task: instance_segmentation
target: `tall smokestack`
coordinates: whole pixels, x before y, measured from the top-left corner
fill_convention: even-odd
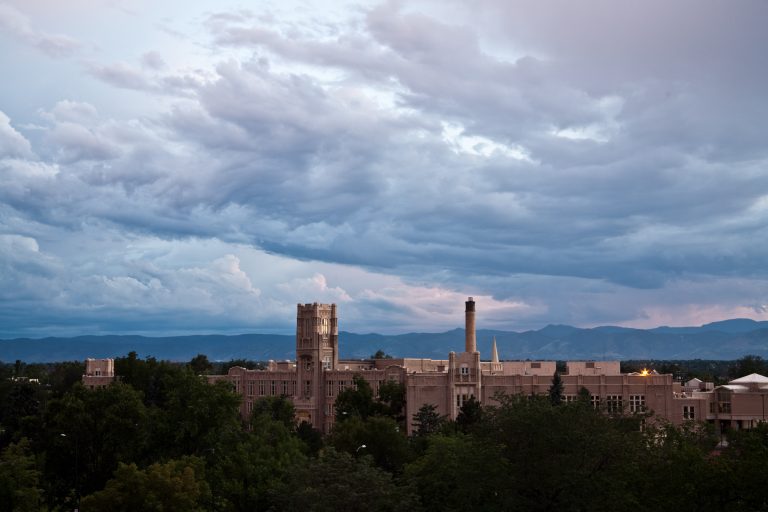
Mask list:
[[[477,352],[475,326],[475,304],[473,297],[469,297],[465,304],[466,308],[465,309],[465,351],[470,353]]]

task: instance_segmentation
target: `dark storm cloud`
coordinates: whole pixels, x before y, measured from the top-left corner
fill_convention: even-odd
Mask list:
[[[218,24],[214,29],[221,44],[249,46],[304,63],[337,67],[366,84],[377,83],[375,77],[390,76],[400,84],[396,102],[419,113],[427,139],[404,141],[385,125],[371,145],[354,137],[366,131],[366,122],[337,107],[319,108],[330,100],[305,77],[293,76],[288,89],[277,79],[248,68],[220,70],[220,79],[203,104],[212,117],[233,122],[255,137],[273,141],[269,148],[293,147],[295,151],[284,160],[284,177],[300,181],[311,174],[311,161],[328,148],[351,143],[374,165],[362,168],[352,160],[339,162],[334,177],[362,178],[358,191],[370,211],[356,203],[328,205],[301,215],[307,199],[289,187],[267,203],[280,213],[286,197],[291,205],[290,223],[345,217],[349,236],[329,226],[334,241],[323,247],[308,247],[285,240],[266,240],[270,247],[295,255],[389,268],[421,259],[467,274],[512,272],[602,278],[636,287],[661,286],[667,279],[688,274],[728,275],[731,265],[755,275],[765,275],[759,262],[767,247],[742,233],[745,229],[759,236],[765,214],[748,210],[768,191],[764,148],[759,142],[766,101],[753,84],[765,80],[763,56],[754,43],[765,42],[755,14],[728,9],[728,19],[721,24],[723,4],[713,4],[712,10],[653,3],[631,8],[600,3],[557,10],[530,3],[496,4],[480,1],[479,17],[496,18],[501,43],[530,50],[534,54],[507,61],[482,52],[476,28],[439,21],[425,14],[403,12],[396,3],[384,4],[367,14],[367,33],[374,39],[356,47],[356,61],[346,57],[352,36],[321,44],[285,37],[271,27]],[[465,133],[527,148],[535,163],[451,155],[437,144],[443,119],[461,123]],[[280,124],[268,111],[281,108]],[[356,127],[344,133],[333,128],[337,126]],[[369,182],[386,184],[372,192]],[[552,133],[572,129],[572,136]],[[235,193],[227,196],[236,201],[244,199]],[[238,106],[227,109],[227,97]]]
[[[102,116],[90,105],[67,100],[46,108],[44,134],[32,145],[7,118],[0,116],[0,172],[13,180],[0,190],[0,200],[21,216],[76,232],[85,224],[167,239],[197,237],[249,244],[296,259],[349,264],[401,276],[412,284],[436,283],[450,290],[473,285],[499,298],[522,298],[539,307],[540,319],[580,322],[593,318],[621,322],[646,314],[633,303],[654,289],[670,289],[677,301],[696,301],[679,282],[715,282],[697,289],[715,294],[733,278],[744,294],[728,298],[730,304],[765,304],[765,297],[745,282],[767,279],[768,230],[768,95],[764,3],[687,2],[627,4],[603,1],[543,3],[478,1],[419,8],[389,1],[344,20],[311,27],[281,22],[277,16],[243,12],[212,14],[205,21],[214,55],[226,55],[209,70],[176,69],[164,53],[146,51],[138,64],[88,62],[86,71],[106,84],[163,98],[162,113],[123,123]],[[105,289],[139,290],[150,281],[108,281]],[[386,311],[393,299],[375,296],[356,305]]]

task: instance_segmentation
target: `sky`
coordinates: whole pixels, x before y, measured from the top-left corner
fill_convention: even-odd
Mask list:
[[[476,298],[478,327],[521,331],[551,324],[628,326],[695,325],[730,318],[768,319],[768,3],[762,0],[646,0],[637,3],[606,0],[272,1],[0,0],[0,338],[132,333],[158,336],[195,333],[293,332],[296,303],[336,302],[342,331],[389,333],[443,331],[462,326],[465,297]]]

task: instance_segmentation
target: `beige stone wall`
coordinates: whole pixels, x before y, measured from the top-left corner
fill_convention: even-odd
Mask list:
[[[566,374],[571,375],[620,375],[620,361],[568,361],[566,364]]]
[[[114,364],[114,359],[98,359],[88,358],[85,362],[85,372],[82,377],[82,381],[85,386],[91,389],[107,386],[115,381]]]
[[[546,376],[551,379],[556,369],[556,361],[502,361],[502,375],[535,375]]]
[[[85,376],[95,376],[114,377],[114,359],[94,359],[90,358],[85,361]]]

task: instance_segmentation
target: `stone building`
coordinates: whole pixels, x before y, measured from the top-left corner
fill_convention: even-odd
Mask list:
[[[115,380],[114,363],[114,359],[96,359],[88,358],[85,362],[85,372],[82,377],[82,381],[85,386],[91,389],[108,386]]]
[[[464,402],[474,395],[483,404],[493,403],[495,393],[518,394],[547,394],[556,368],[555,361],[501,361],[494,339],[490,361],[483,361],[477,348],[475,326],[475,302],[471,297],[466,301],[464,351],[450,352],[445,360],[411,358],[344,360],[339,358],[338,331],[338,310],[335,304],[299,304],[297,308],[296,362],[271,362],[266,370],[250,370],[240,367],[232,367],[227,375],[211,376],[210,381],[229,380],[242,396],[241,414],[245,417],[251,413],[254,401],[265,396],[289,396],[294,403],[299,421],[306,420],[324,432],[331,431],[334,419],[334,402],[339,392],[353,384],[353,376],[359,375],[371,384],[375,394],[383,381],[392,380],[405,384],[409,434],[412,428],[409,420],[423,404],[434,404],[440,413],[455,419]],[[725,412],[710,413],[713,398],[745,394],[741,388],[731,388],[685,392],[680,384],[673,382],[673,375],[661,375],[654,372],[621,373],[619,361],[568,361],[562,377],[565,401],[575,400],[582,388],[588,390],[592,404],[612,412],[634,413],[648,411],[677,424],[687,420],[725,420]],[[753,425],[756,419],[743,420],[734,427]],[[756,384],[748,384],[745,388],[751,390]],[[728,419],[736,417],[734,411]]]

